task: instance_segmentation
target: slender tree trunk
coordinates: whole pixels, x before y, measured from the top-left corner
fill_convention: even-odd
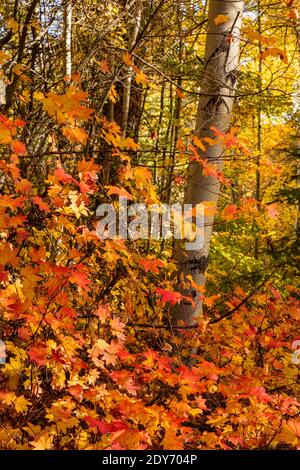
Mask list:
[[[128,122],[128,118],[130,103],[131,86],[132,78],[132,72],[130,69],[129,73],[124,82],[124,88],[122,110],[122,121],[121,125],[124,137],[126,134]],[[143,4],[142,0],[138,0],[135,7],[136,11],[134,21],[134,25],[128,47],[129,51],[132,49],[135,43],[140,29],[142,14],[142,8]]]
[[[2,105],[6,103],[6,89],[5,82],[1,77],[0,80],[0,105]]]
[[[260,98],[257,107],[257,150],[258,154],[257,159],[256,180],[255,197],[257,202],[256,203],[257,210],[260,211],[261,201],[261,178],[260,165],[262,149],[262,116],[261,101]],[[262,45],[260,40],[258,46],[259,57],[258,62],[258,70],[259,92],[259,97],[262,91],[262,81],[263,65],[263,61],[261,56],[262,52]],[[261,9],[260,0],[258,0],[257,3],[258,18],[257,23],[257,31],[260,36],[262,32],[261,16],[262,14]],[[256,260],[258,259],[259,245],[259,239],[257,235],[255,238],[254,255]]]
[[[239,39],[244,1],[233,1],[210,0],[209,4],[207,37],[206,42],[204,67],[201,87],[201,91],[196,120],[196,134],[198,138],[210,137],[215,138],[210,128],[213,126],[222,132],[227,132],[230,124],[231,112],[234,100],[237,77],[237,69],[239,61]],[[190,276],[197,285],[204,285],[214,218],[210,211],[205,217],[204,243],[202,248],[197,250],[187,250],[181,242],[176,245],[175,253],[181,273]],[[189,166],[188,177],[184,200],[185,204],[192,204],[194,207],[207,201],[216,205],[218,201],[220,189],[220,182],[212,176],[203,176],[202,166],[196,162],[191,162]],[[194,324],[202,313],[202,303],[199,291],[192,287],[184,290],[184,294],[192,297],[193,303],[189,302],[181,303],[175,312],[175,319],[184,321],[189,325]],[[211,146],[207,145],[207,149],[202,155],[208,162],[217,163],[218,171],[222,170],[222,161],[223,149],[221,144]]]
[[[72,5],[71,0],[70,0],[66,3],[65,7],[64,16],[64,28],[65,50],[65,74],[69,81],[71,79],[72,71]]]

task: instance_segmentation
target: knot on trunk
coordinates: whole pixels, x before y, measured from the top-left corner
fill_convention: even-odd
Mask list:
[[[208,256],[203,255],[199,258],[193,257],[195,258],[189,259],[180,263],[184,271],[196,273],[205,273],[206,269],[207,269],[209,260]]]

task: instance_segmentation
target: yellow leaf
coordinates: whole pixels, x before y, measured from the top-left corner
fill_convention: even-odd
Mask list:
[[[126,65],[131,66],[133,65],[132,59],[132,55],[127,51],[126,51],[123,56],[123,60]]]
[[[1,64],[8,60],[10,57],[6,52],[2,51],[0,51],[0,64]]]
[[[22,413],[22,412],[26,412],[28,407],[31,405],[31,402],[28,400],[22,395],[23,396],[19,396],[14,400],[14,404],[16,411]]]
[[[288,63],[288,59],[286,54],[285,51],[279,48],[275,48],[269,48],[265,50],[261,53],[261,58],[264,59],[270,56],[275,57],[279,57],[283,62]]]
[[[66,138],[71,142],[76,143],[80,143],[84,144],[87,142],[88,136],[88,135],[84,129],[75,126],[71,127],[63,126],[62,131]]]
[[[184,441],[182,437],[176,435],[176,428],[170,428],[166,430],[165,435],[162,441],[163,449],[166,450],[179,450],[183,449],[183,443]]]
[[[14,69],[12,69],[15,74],[19,76],[23,74],[26,69],[26,67],[21,64],[17,64],[12,68]]]
[[[35,440],[30,442],[30,443],[34,449],[35,450],[48,450],[52,448],[52,443],[53,437],[48,434],[50,433],[47,432],[42,433],[39,438]]]
[[[118,98],[118,95],[116,89],[114,85],[113,84],[109,91],[108,98],[114,103],[116,103]]]
[[[148,80],[147,76],[143,73],[145,72],[139,71],[139,74],[138,72],[135,78],[136,83],[139,85],[147,85],[148,81]]]
[[[189,414],[193,417],[199,416],[197,415],[204,413],[202,412],[204,411],[199,408],[194,408],[189,410]]]
[[[108,195],[117,195],[120,197],[124,197],[130,200],[133,200],[133,196],[127,191],[123,188],[119,188],[114,186],[106,186],[107,189],[108,187]]]
[[[10,19],[7,21],[7,25],[13,32],[14,33],[18,32],[19,27],[19,23],[13,19]]]
[[[219,25],[227,22],[228,20],[229,22],[229,17],[227,15],[223,15],[221,14],[217,16],[214,20],[215,25]]]

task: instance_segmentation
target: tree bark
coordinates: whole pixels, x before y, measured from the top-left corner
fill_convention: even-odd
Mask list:
[[[209,0],[208,25],[200,97],[196,120],[196,136],[201,139],[205,137],[216,138],[210,128],[214,127],[224,133],[228,131],[238,75],[240,32],[244,2],[234,0],[230,1],[216,0]],[[206,213],[204,220],[204,241],[202,249],[188,250],[182,242],[176,244],[175,254],[181,274],[190,275],[196,285],[204,285],[214,219],[212,214]],[[220,187],[220,181],[212,176],[203,176],[203,167],[196,161],[190,163],[184,200],[184,204],[190,204],[194,207],[205,202],[209,202],[216,206],[219,197]],[[198,290],[192,286],[184,289],[183,294],[192,298],[193,302],[182,302],[175,311],[175,320],[182,320],[189,325],[195,324],[202,312],[202,303],[201,296]],[[219,171],[223,168],[223,148],[221,144],[211,146],[207,145],[206,151],[200,155],[210,163],[216,163]],[[227,20],[218,24],[217,16],[221,20]]]
[[[128,75],[125,79],[124,84],[123,100],[122,107],[122,121],[121,125],[124,137],[126,134],[128,122],[128,119],[130,104],[131,89],[132,75],[132,71],[130,70]],[[128,47],[129,52],[133,48],[137,39],[140,28],[142,15],[142,10],[143,4],[142,0],[138,0],[135,6],[136,9],[134,21],[134,25]]]
[[[70,0],[65,4],[64,17],[64,28],[65,50],[65,74],[69,81],[71,80],[72,72],[72,4]]]

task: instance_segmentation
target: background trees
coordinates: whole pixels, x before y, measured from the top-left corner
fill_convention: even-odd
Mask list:
[[[4,1],[0,11],[1,115],[0,119],[1,183],[0,210],[1,235],[0,256],[1,303],[0,312],[1,339],[6,344],[7,362],[1,365],[1,447],[14,449],[193,448],[294,448],[299,446],[299,365],[291,360],[299,334],[298,248],[299,236],[298,140],[299,128],[298,92],[299,54],[297,1],[246,1],[240,34],[233,14],[221,11],[211,15],[208,34],[208,2],[190,1],[33,1]],[[206,199],[206,215],[214,222],[205,290],[199,279],[183,278],[175,262],[173,241],[128,242],[119,240],[100,242],[95,235],[96,209],[100,202],[116,202],[116,196],[126,190],[129,200],[148,203],[183,201],[185,187],[192,186],[187,167],[193,168],[195,159],[200,162],[199,181],[222,187],[217,208],[202,191],[199,199]],[[226,37],[229,53],[240,43],[240,65],[230,126],[218,122],[209,137],[202,133],[195,139],[195,120],[198,102],[207,110],[207,97],[203,96],[203,84],[208,71],[207,56],[215,47],[217,30],[230,32]],[[202,317],[192,325],[176,323],[173,312],[190,290],[196,290],[203,305]],[[214,59],[222,65],[228,60],[224,51]],[[193,349],[193,366],[185,366]],[[204,119],[201,111],[198,124]]]

